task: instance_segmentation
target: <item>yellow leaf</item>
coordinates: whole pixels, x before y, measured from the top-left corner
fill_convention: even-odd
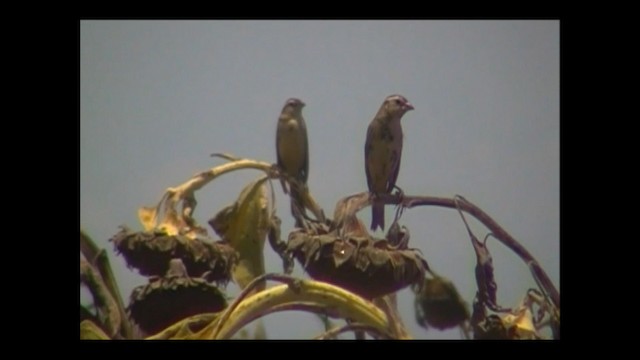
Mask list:
[[[165,231],[167,235],[172,236],[178,235],[181,229],[185,227],[184,221],[178,216],[177,212],[173,209],[167,210],[164,218],[162,222],[159,227],[161,230]]]
[[[142,207],[138,209],[138,216],[139,220],[143,226],[145,231],[150,231],[155,228],[157,215],[156,212],[156,208],[148,207]]]
[[[503,322],[507,327],[514,326],[516,327],[516,332],[520,339],[534,339],[538,338],[535,327],[533,323],[533,317],[531,311],[528,309],[524,309],[515,314],[508,314],[503,317]]]
[[[270,215],[268,204],[267,188],[265,183],[268,177],[264,176],[245,186],[234,204],[223,209],[211,221],[217,233],[239,253],[239,260],[233,271],[233,279],[242,289],[255,278],[265,273],[263,248],[269,228]]]

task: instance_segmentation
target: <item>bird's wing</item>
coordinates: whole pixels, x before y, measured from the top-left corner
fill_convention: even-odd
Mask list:
[[[300,176],[302,181],[306,184],[308,179],[309,171],[309,153],[308,138],[306,126],[304,119],[300,116],[299,123],[299,127],[302,134],[301,134],[303,141],[304,160],[301,171]]]
[[[375,130],[371,123],[368,128],[365,145],[365,168],[368,187],[369,191],[372,191],[373,187],[373,181],[371,173],[370,175],[369,162],[369,157],[372,149],[372,145],[371,143],[375,134],[374,135]]]
[[[389,178],[387,184],[387,193],[391,193],[396,183],[396,182],[399,172],[401,160],[401,156],[402,148],[400,148],[396,151],[395,149],[392,153],[392,163],[395,165]]]
[[[281,126],[282,120],[281,122],[282,117],[280,117],[278,121],[278,123],[276,133],[276,145],[277,163],[279,167],[283,167],[283,161],[282,163],[281,155],[279,150],[279,146],[281,139]]]

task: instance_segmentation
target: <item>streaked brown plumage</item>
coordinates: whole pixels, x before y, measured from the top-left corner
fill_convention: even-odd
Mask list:
[[[277,164],[286,174],[298,180],[301,184],[306,186],[309,173],[309,164],[308,141],[305,121],[302,115],[302,110],[305,105],[304,102],[296,98],[290,98],[286,102],[280,114],[277,127],[276,138]],[[305,208],[300,192],[294,185],[290,187],[291,197],[291,209],[292,213],[296,219],[296,227],[302,227],[298,219],[296,208],[304,214]]]
[[[369,191],[374,194],[391,193],[395,185],[399,172],[402,152],[403,140],[402,128],[400,120],[406,112],[414,109],[413,105],[401,95],[390,95],[385,99],[368,128],[365,146],[365,168]],[[371,230],[376,230],[378,226],[384,231],[384,204],[373,203],[372,208],[372,215]]]

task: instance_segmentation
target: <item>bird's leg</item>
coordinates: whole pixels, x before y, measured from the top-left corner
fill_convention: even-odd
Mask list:
[[[401,201],[402,202],[403,202],[404,196],[404,192],[399,186],[395,185],[394,184],[393,189],[397,190],[396,195],[400,197]]]
[[[404,192],[401,188],[396,185],[394,185],[394,189],[398,191],[394,194],[400,198],[400,200],[396,206],[396,212],[395,216],[394,223],[397,222],[402,215],[403,212],[406,207],[407,206],[403,203],[405,202],[405,197]]]
[[[387,239],[391,247],[395,249],[407,249],[410,236],[409,229],[405,226],[400,226],[398,222],[402,215],[406,207],[404,204],[404,191],[398,186],[394,185],[394,187],[397,191],[396,195],[400,197],[400,200],[396,207],[396,210],[394,220],[388,231],[387,235]]]

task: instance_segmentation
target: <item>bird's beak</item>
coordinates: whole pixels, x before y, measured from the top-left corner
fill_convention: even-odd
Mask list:
[[[414,106],[411,103],[407,102],[404,105],[404,106],[406,110],[406,111],[413,110],[414,110]]]

